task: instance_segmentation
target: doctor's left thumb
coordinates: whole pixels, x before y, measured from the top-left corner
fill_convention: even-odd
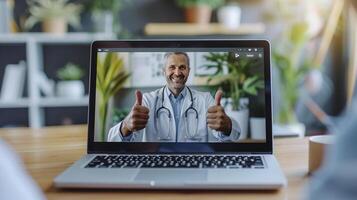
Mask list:
[[[142,105],[142,94],[140,90],[136,90],[135,94],[136,96],[136,100],[135,105]]]
[[[218,90],[217,91],[215,95],[215,105],[220,106],[221,99],[223,95],[222,89],[221,91],[220,89]]]

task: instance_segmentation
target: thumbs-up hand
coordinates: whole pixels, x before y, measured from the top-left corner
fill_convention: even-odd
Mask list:
[[[224,93],[220,90],[218,90],[215,95],[215,105],[208,108],[207,115],[207,123],[208,127],[217,131],[219,131],[226,135],[229,135],[231,131],[232,127],[232,123],[230,118],[226,115],[224,109],[220,104],[221,99]]]
[[[138,90],[137,89],[135,96],[136,94],[136,101],[127,117],[123,120],[123,123],[121,131],[124,137],[130,135],[132,132],[140,130],[144,128],[145,128],[149,118],[149,110],[146,106],[142,106],[142,93]]]

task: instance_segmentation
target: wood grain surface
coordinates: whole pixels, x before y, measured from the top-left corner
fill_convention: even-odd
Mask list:
[[[303,190],[308,180],[307,172],[308,164],[308,140],[299,138],[274,139],[274,152],[288,180],[288,186],[276,191],[192,191],[179,191],[175,190],[165,191],[133,190],[99,190],[95,189],[67,190],[60,190],[53,187],[53,178],[86,153],[87,133],[87,127],[84,125],[77,126],[69,126],[53,127],[38,129],[20,128],[0,129],[0,137],[9,143],[18,153],[24,161],[26,168],[45,193],[48,199],[69,199],[73,200],[78,199],[128,199],[132,200],[137,199],[151,199],[155,200],[166,199],[174,200],[179,199],[196,199],[207,200],[214,199],[225,200],[232,199],[236,200],[243,199],[301,199],[304,193]]]

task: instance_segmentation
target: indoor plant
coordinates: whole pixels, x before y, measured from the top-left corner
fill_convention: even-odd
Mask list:
[[[215,69],[215,72],[209,76],[207,82],[224,90],[224,97],[228,98],[225,106],[226,108],[226,113],[231,117],[236,119],[240,123],[242,131],[240,138],[244,139],[247,137],[249,112],[248,107],[248,96],[253,94],[253,96],[258,94],[258,90],[264,88],[264,82],[261,76],[254,73],[258,66],[262,66],[261,59],[236,58],[234,53],[210,53],[204,58],[211,63],[204,66],[208,69]]]
[[[276,44],[273,50],[272,56],[273,66],[279,73],[279,89],[275,90],[278,102],[277,110],[278,116],[274,116],[273,134],[278,135],[287,135],[296,134],[302,136],[305,134],[305,125],[298,121],[295,111],[298,99],[305,105],[309,105],[308,100],[311,94],[317,95],[318,86],[319,80],[323,75],[321,70],[334,34],[343,9],[343,1],[333,1],[333,5],[331,5],[331,9],[327,9],[323,12],[324,3],[320,2],[312,1],[307,2],[307,9],[304,13],[299,9],[295,10],[288,9],[302,2],[298,1],[283,1],[277,0],[272,4],[272,8],[265,18],[271,22],[270,26],[283,25],[282,33],[277,35]],[[323,20],[323,16],[329,15],[325,23]],[[319,40],[318,46],[313,40]],[[313,48],[314,42],[317,48]],[[320,13],[315,11],[320,9]],[[278,26],[274,29],[279,30]],[[323,29],[323,34],[320,33]]]
[[[307,23],[293,23],[290,28],[286,29],[281,45],[275,48],[272,55],[272,61],[279,73],[280,83],[280,92],[283,99],[280,104],[280,108],[278,116],[278,122],[280,125],[275,125],[277,130],[282,129],[286,130],[288,132],[294,132],[300,135],[303,135],[305,131],[305,126],[298,122],[296,115],[295,108],[299,95],[299,90],[301,86],[301,82],[308,71],[311,64],[307,59],[301,61],[301,57],[305,44],[308,40],[307,32],[308,28]]]
[[[116,108],[114,108],[112,114],[112,126],[113,126],[121,122],[130,112],[131,111],[127,108],[122,109]]]
[[[101,141],[105,141],[106,132],[107,120],[109,100],[121,89],[122,89],[126,81],[130,75],[126,70],[124,66],[124,62],[122,58],[118,53],[106,53],[104,58],[98,56],[97,63],[96,90],[98,95],[99,113],[99,125],[100,137]]]
[[[280,107],[278,115],[278,124],[275,124],[273,128],[275,133],[283,132],[294,133],[300,135],[305,135],[305,124],[299,123],[296,116],[295,107],[298,100],[299,94],[300,83],[308,70],[308,65],[306,60],[302,64],[300,60],[303,48],[308,38],[306,34],[307,32],[307,25],[304,23],[296,23],[286,30],[281,45],[274,49],[272,55],[273,66],[278,70],[280,82],[279,86],[282,99],[280,103]]]
[[[210,22],[212,10],[217,8],[222,5],[223,5],[224,1],[225,0],[176,0],[177,5],[185,9],[186,22],[190,23],[207,24]]]
[[[80,24],[80,17],[79,17],[82,7],[79,5],[73,3],[69,3],[69,0],[28,0],[29,9],[30,17],[26,20],[25,24],[25,28],[29,29],[39,22],[42,22],[42,28],[44,32],[59,33],[63,33],[67,32],[67,24],[71,25],[74,27],[78,27]]]
[[[62,68],[57,71],[57,76],[60,80],[62,80],[57,83],[57,95],[61,97],[78,98],[82,97],[84,94],[84,86],[82,81],[81,80],[84,74],[83,70],[77,65],[76,65],[72,63],[68,63]]]

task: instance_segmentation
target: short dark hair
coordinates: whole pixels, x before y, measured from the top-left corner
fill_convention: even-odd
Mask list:
[[[168,56],[175,55],[183,55],[185,56],[187,61],[188,67],[190,66],[190,60],[188,54],[185,52],[167,52],[169,53],[165,53],[164,58],[164,67],[166,67],[167,59],[170,57]]]

